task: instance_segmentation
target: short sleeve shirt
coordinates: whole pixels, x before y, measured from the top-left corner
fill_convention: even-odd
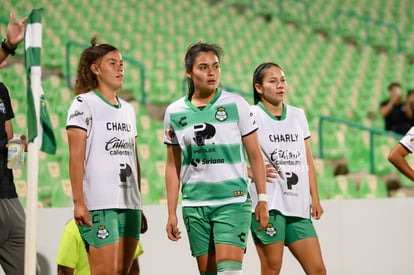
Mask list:
[[[75,270],[74,274],[79,275],[90,275],[90,270],[85,246],[80,235],[79,230],[73,218],[66,225],[62,234],[59,249],[57,256],[56,263],[60,265],[72,268]]]
[[[136,147],[135,140],[137,135],[136,126],[136,119],[135,112],[131,104],[119,98],[119,106],[114,106],[105,100],[99,92],[90,92],[85,94],[79,95],[74,99],[70,107],[68,114],[66,128],[76,127],[86,131],[87,139],[84,166],[83,189],[85,200],[89,210],[117,208],[122,209],[141,209],[141,197],[138,188],[138,166],[136,154]]]
[[[214,99],[207,105],[201,109],[193,105],[188,98],[184,97],[173,103],[167,108],[164,120],[165,133],[164,138],[164,144],[180,146],[183,153],[183,161],[181,168],[180,176],[182,183],[182,206],[197,206],[220,205],[231,203],[244,202],[247,198],[247,192],[248,180],[242,138],[257,130],[257,127],[249,109],[247,102],[240,96],[224,91],[218,90]]]

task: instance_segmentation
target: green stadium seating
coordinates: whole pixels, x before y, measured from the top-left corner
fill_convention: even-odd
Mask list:
[[[358,193],[360,198],[384,198],[388,197],[387,188],[385,182],[383,181],[375,175],[367,175],[361,180]]]
[[[336,176],[330,189],[330,198],[333,199],[337,200],[348,199],[354,199],[359,198],[357,187],[354,181],[349,178],[345,175],[339,175],[337,176]]]
[[[124,91],[133,94],[137,111],[138,149],[148,190],[156,190],[144,196],[146,201],[154,203],[165,201],[165,188],[161,185],[163,178],[154,167],[155,163],[165,161],[166,148],[162,143],[163,124],[150,116],[145,105],[140,105],[140,85],[144,84],[148,104],[165,105],[183,95],[182,81],[184,77],[183,57],[187,46],[191,43],[202,41],[216,43],[223,47],[225,53],[222,62],[222,83],[251,94],[251,78],[253,69],[262,62],[273,61],[281,65],[286,72],[288,83],[288,103],[305,109],[312,134],[312,152],[316,155],[318,151],[318,121],[321,115],[335,116],[382,129],[383,123],[378,111],[379,102],[388,96],[386,88],[391,81],[397,80],[403,83],[404,88],[414,87],[412,75],[412,65],[407,58],[407,54],[412,54],[414,34],[412,30],[413,20],[410,13],[414,8],[414,1],[402,0],[397,2],[381,0],[373,8],[370,0],[322,0],[308,1],[310,21],[307,25],[305,6],[298,1],[198,1],[196,6],[193,1],[152,0],[146,1],[131,0],[125,1],[75,1],[41,0],[45,10],[43,17],[44,21],[42,58],[44,69],[62,69],[63,76],[67,76],[65,50],[66,44],[70,39],[87,45],[94,32],[98,34],[101,42],[106,42],[116,45],[124,56],[132,57],[143,63],[145,68],[145,83],[141,83],[139,72],[133,65],[126,64]],[[42,83],[58,143],[57,156],[44,159],[40,169],[39,189],[46,207],[52,196],[52,205],[59,205],[59,182],[68,178],[68,152],[65,129],[67,109],[74,96],[72,91],[61,76],[47,75]],[[369,171],[369,150],[366,137],[348,128],[332,125],[324,129],[324,152],[327,160],[347,158],[350,172]],[[336,35],[335,22],[335,13],[338,9],[350,10],[398,25],[402,35],[403,53],[377,54],[375,48],[365,44],[365,28],[360,22],[347,18],[341,18],[341,36]],[[12,123],[16,133],[25,133],[27,128],[26,117],[26,77],[22,60],[1,70],[0,78],[10,89],[16,116]],[[376,145],[375,160],[378,175],[395,172],[386,159],[386,152],[391,148],[389,143]],[[393,34],[379,27],[371,28],[372,42],[392,51],[396,46]],[[10,10],[14,10],[19,16],[27,14],[34,6],[34,2],[23,0],[13,3],[6,1],[0,11],[0,17],[8,18]],[[347,196],[335,193],[332,177],[318,172],[319,187],[327,190],[325,197]],[[71,82],[76,75],[76,68],[82,48],[73,47],[69,57]],[[60,175],[52,178],[46,166],[50,162],[59,167]],[[353,36],[359,45],[355,46],[346,43],[342,36]],[[17,58],[23,58],[23,47],[19,47]],[[366,118],[369,111],[376,117],[370,119]],[[265,17],[266,12],[271,14],[271,20]]]

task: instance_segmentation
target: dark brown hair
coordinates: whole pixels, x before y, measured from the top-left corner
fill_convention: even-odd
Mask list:
[[[262,85],[265,72],[271,67],[276,67],[282,70],[283,72],[283,68],[279,65],[275,63],[270,62],[266,62],[259,65],[255,70],[253,76],[252,84],[253,88],[254,100],[254,104],[257,104],[260,100],[261,102],[262,98],[261,94],[257,92],[255,85],[255,84],[259,84]]]
[[[214,52],[214,53],[218,58],[218,59],[220,63],[223,53],[223,52],[222,48],[214,44],[210,44],[201,42],[198,42],[198,43],[190,45],[188,48],[186,53],[184,62],[186,71],[191,72],[192,72],[195,60],[198,56],[200,52]],[[194,84],[192,79],[191,78],[187,78],[188,88],[189,93],[188,94],[189,98],[191,98],[194,92]]]
[[[76,95],[88,92],[95,89],[98,85],[98,81],[96,76],[91,69],[91,65],[97,63],[99,59],[108,53],[113,51],[117,51],[117,48],[111,45],[107,44],[97,44],[97,37],[95,34],[91,39],[91,46],[87,48],[82,52],[79,63],[77,71],[77,76],[74,89]]]

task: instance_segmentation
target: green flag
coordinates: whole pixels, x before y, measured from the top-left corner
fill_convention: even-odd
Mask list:
[[[25,37],[25,61],[27,76],[27,96],[28,112],[27,116],[28,132],[28,141],[32,142],[38,135],[40,140],[40,150],[46,153],[55,154],[56,150],[56,142],[50,118],[48,113],[46,101],[44,97],[44,93],[41,84],[41,57],[42,35],[41,13],[43,12],[43,9],[33,9],[28,16]],[[36,113],[36,104],[35,100],[39,101],[39,111]]]

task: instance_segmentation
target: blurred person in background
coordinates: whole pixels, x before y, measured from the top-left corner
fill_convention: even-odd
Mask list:
[[[56,262],[58,267],[57,268],[58,275],[90,275],[90,269],[88,261],[87,248],[80,235],[79,230],[73,217],[66,225],[62,234]],[[136,251],[134,255],[134,259],[128,275],[140,275],[140,269],[138,257],[144,253],[143,248],[139,240]],[[141,234],[145,233],[147,229],[146,227],[141,227]]]
[[[24,18],[15,23],[15,14],[10,12],[10,17],[6,32],[6,37],[2,40],[0,50],[0,64],[6,59],[8,55],[14,55],[17,47],[24,39],[25,31],[27,21],[27,17]]]
[[[397,82],[393,82],[388,86],[389,98],[381,102],[380,107],[380,113],[384,120],[385,126],[385,130],[394,132],[398,134],[403,135],[409,130],[411,126],[411,122],[414,118],[413,111],[405,101],[404,103],[402,88],[401,84]]]
[[[25,233],[25,212],[17,194],[12,170],[7,167],[8,157],[8,141],[13,138],[14,133],[11,119],[14,118],[14,115],[8,90],[4,84],[0,81],[0,264],[6,274],[24,275]],[[21,138],[23,142],[24,149],[26,152],[27,146],[26,137],[22,134]],[[0,69],[5,63],[4,61],[0,65]]]
[[[412,126],[414,126],[414,89],[411,89],[407,91],[407,95],[406,104],[407,108],[410,108],[413,113],[413,117],[410,124]]]

